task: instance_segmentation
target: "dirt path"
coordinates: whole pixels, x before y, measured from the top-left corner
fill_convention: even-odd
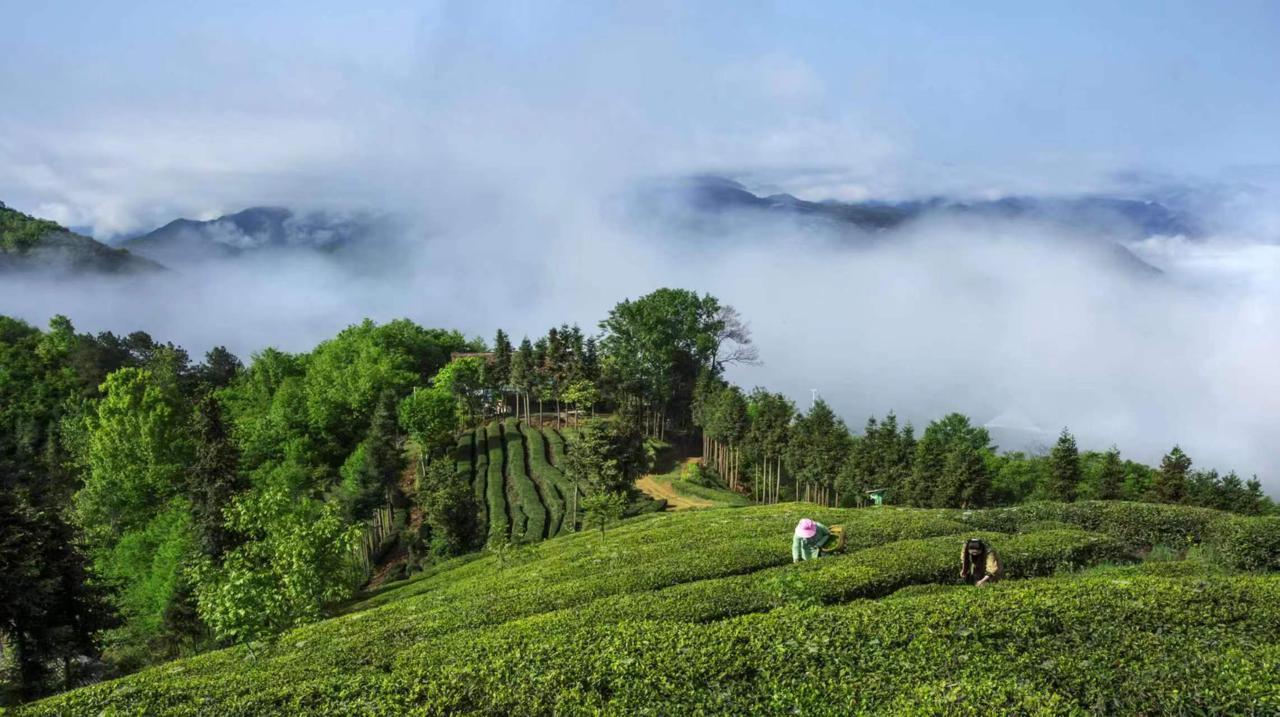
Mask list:
[[[678,494],[667,482],[655,480],[654,476],[647,475],[636,481],[636,486],[652,498],[667,500],[668,510],[680,510],[698,508],[714,507],[716,504],[705,499],[688,497]]]

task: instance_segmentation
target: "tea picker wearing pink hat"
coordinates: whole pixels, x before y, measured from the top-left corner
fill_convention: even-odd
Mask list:
[[[805,518],[800,520],[795,528],[792,547],[793,563],[802,560],[817,559],[820,555],[821,549],[828,544],[833,536],[829,528],[809,518]]]

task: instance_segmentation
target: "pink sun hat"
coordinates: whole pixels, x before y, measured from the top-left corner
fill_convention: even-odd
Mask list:
[[[806,518],[800,520],[795,529],[795,536],[805,539],[815,537],[817,530],[817,524],[811,519]]]

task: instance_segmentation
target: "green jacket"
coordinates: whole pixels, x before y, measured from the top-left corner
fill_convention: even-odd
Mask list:
[[[794,535],[792,548],[793,562],[815,559],[819,556],[819,551],[831,538],[830,530],[824,525],[816,522],[817,531],[813,537],[805,539]]]

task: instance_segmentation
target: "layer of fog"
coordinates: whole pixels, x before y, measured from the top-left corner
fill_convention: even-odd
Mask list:
[[[74,283],[35,279],[6,282],[0,290],[2,311],[42,323],[55,312],[70,315],[81,330],[145,331],[198,352],[220,343],[245,356],[267,345],[302,351],[365,316],[381,322],[402,316],[488,338],[498,326],[520,337],[566,321],[591,329],[615,302],[666,285],[709,291],[739,308],[751,324],[765,364],[732,370],[733,381],[780,390],[805,407],[814,388],[857,429],[867,416],[892,410],[919,426],[951,409],[963,411],[981,423],[1012,416],[1048,439],[1066,425],[1088,449],[1116,445],[1135,458],[1152,462],[1178,442],[1202,465],[1260,474],[1274,491],[1280,464],[1270,445],[1280,388],[1273,358],[1280,352],[1280,248],[1264,243],[1154,238],[1132,248],[1166,272],[1156,278],[1136,274],[1094,245],[1032,225],[1009,222],[920,222],[869,244],[776,221],[758,223],[747,217],[726,236],[678,235],[670,225],[623,223],[604,198],[585,191],[554,206],[509,196],[482,221],[425,222],[419,231],[386,240],[372,265],[313,254],[286,253],[189,267],[151,278]]]

